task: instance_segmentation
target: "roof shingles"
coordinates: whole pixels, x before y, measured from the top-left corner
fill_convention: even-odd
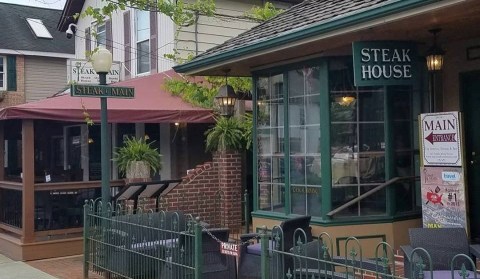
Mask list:
[[[0,49],[46,52],[69,54],[74,54],[74,40],[68,40],[64,33],[56,30],[57,22],[61,15],[62,11],[58,10],[18,5],[14,4],[0,3]],[[33,18],[42,20],[44,25],[53,37],[53,39],[37,38],[28,25],[26,18]]]
[[[390,2],[396,0],[305,0],[305,1],[292,7],[283,13],[227,41],[222,44],[212,48],[204,53],[197,56],[193,61],[216,55],[236,48],[249,46],[281,36],[300,29],[304,29],[312,26],[321,24],[325,22],[336,18],[341,17],[380,5],[384,2]]]

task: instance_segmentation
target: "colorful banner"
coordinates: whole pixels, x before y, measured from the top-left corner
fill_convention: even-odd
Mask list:
[[[463,171],[461,167],[423,167],[421,170],[421,188],[423,215],[423,227],[428,228],[462,227],[467,228],[466,206],[465,183]]]

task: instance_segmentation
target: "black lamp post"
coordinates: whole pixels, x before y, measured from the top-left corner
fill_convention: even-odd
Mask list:
[[[225,85],[222,85],[219,89],[218,94],[216,95],[214,100],[220,111],[220,115],[228,117],[232,116],[234,112],[235,103],[237,98],[237,96],[232,86],[228,85],[227,74],[230,71],[226,70],[225,73]]]
[[[107,106],[107,97],[101,97],[101,190],[102,205],[105,207],[110,200],[110,184],[109,186],[110,178],[109,149],[108,125]],[[99,85],[107,85],[106,80],[106,75],[110,70],[112,63],[112,54],[106,48],[101,48],[92,55],[92,63],[94,70],[99,74]]]

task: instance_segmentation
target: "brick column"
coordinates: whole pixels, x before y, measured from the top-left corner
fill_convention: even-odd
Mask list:
[[[238,228],[240,229],[242,224],[242,183],[241,185],[242,172],[241,153],[234,151],[226,151],[224,152],[218,152],[214,154],[213,162],[216,166],[218,170],[219,186],[219,190],[223,193],[222,211],[224,215],[224,225],[231,229]]]

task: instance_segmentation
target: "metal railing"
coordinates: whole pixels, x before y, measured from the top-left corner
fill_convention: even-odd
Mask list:
[[[362,194],[351,200],[331,211],[326,214],[327,216],[331,217],[340,212],[361,201],[366,198],[383,189],[400,181],[405,180],[417,180],[421,177],[417,176],[409,176],[407,177],[395,177],[387,181],[368,191]]]
[[[130,212],[118,205],[108,204],[104,210],[101,201],[91,201],[85,202],[84,209],[84,278],[88,278],[89,271],[101,274],[107,278],[162,278],[166,279],[201,278],[202,266],[201,248],[202,238],[202,228],[197,220],[190,215],[182,215],[176,212],[143,212],[141,208],[133,215],[124,213]]]
[[[296,230],[291,240],[284,239],[282,229],[276,226],[269,232],[265,226],[260,234],[261,248],[261,254],[260,267],[262,279],[343,279],[350,278],[355,279],[359,278],[418,279],[457,279],[480,278],[480,274],[475,271],[475,264],[470,256],[463,254],[459,254],[448,260],[451,268],[447,270],[433,270],[432,258],[427,250],[420,248],[413,249],[407,256],[412,262],[406,261],[409,267],[409,274],[405,274],[404,263],[395,262],[395,250],[386,242],[379,242],[369,254],[365,253],[360,240],[354,236],[346,239],[342,250],[343,256],[332,256],[333,246],[332,237],[327,233],[322,233],[312,241],[307,242],[307,233],[301,229]],[[287,241],[293,241],[294,246],[286,252],[283,248]],[[460,262],[461,269],[457,268]]]

